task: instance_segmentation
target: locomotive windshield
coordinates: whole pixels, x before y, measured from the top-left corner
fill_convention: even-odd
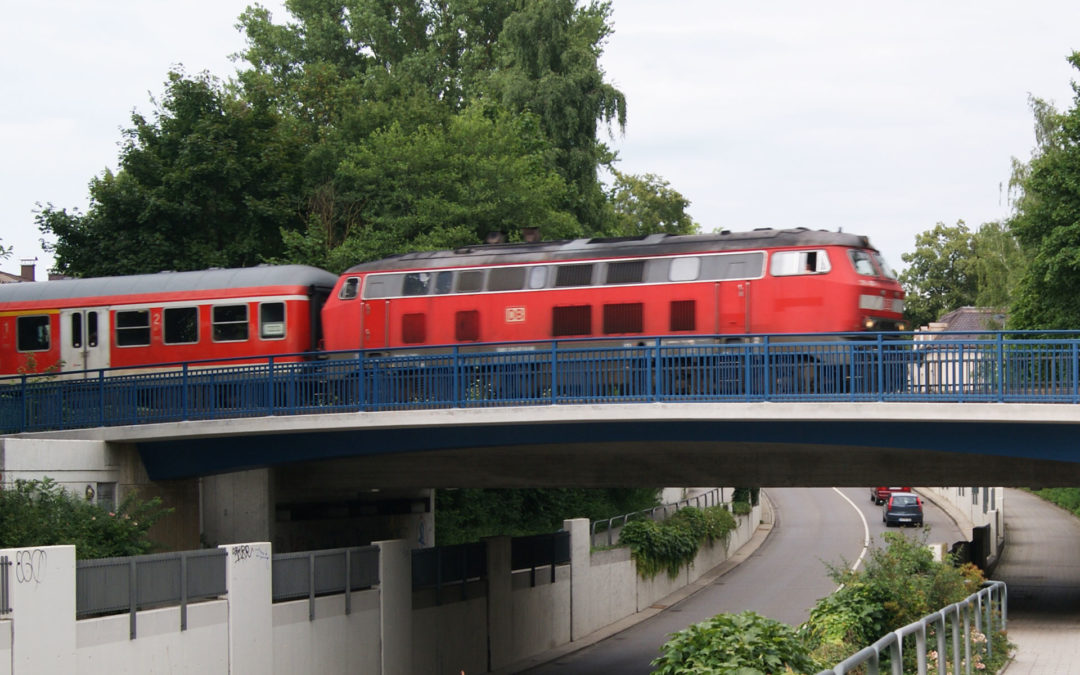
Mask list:
[[[878,277],[894,280],[897,278],[895,272],[885,261],[880,253],[862,250],[850,250],[849,255],[850,259],[855,270],[858,274],[863,276]]]

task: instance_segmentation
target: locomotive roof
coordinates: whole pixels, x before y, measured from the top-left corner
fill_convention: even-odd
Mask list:
[[[490,265],[617,257],[630,257],[757,249],[772,247],[812,246],[833,245],[873,249],[867,237],[839,232],[801,228],[779,230],[767,228],[743,232],[724,231],[717,233],[690,235],[653,234],[640,237],[586,239],[474,245],[451,250],[413,252],[358,264],[348,269],[347,273],[408,269]]]
[[[243,288],[279,285],[293,285],[302,286],[315,285],[331,287],[336,283],[337,276],[318,268],[302,265],[264,266],[259,267],[176,272],[163,272],[152,274],[0,284],[0,303],[20,302],[144,294]]]

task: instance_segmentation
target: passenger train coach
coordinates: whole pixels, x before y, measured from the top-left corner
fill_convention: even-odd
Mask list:
[[[306,266],[288,265],[66,280],[0,285],[0,375],[69,372],[103,368],[122,368],[176,362],[310,352],[319,344],[321,325],[319,313],[338,277],[323,270]]]
[[[698,235],[650,235],[638,238],[476,245],[455,250],[410,253],[354,266],[342,275],[322,311],[327,350],[372,350],[494,343],[537,344],[571,338],[609,338],[621,344],[636,345],[635,338],[659,336],[691,344],[703,341],[740,342],[750,334],[837,333],[903,330],[904,293],[892,270],[864,236],[802,228]]]

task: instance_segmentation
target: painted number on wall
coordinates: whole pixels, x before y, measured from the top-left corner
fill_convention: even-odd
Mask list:
[[[524,322],[526,319],[526,311],[525,307],[506,307],[505,312],[505,319],[507,323],[513,323]]]

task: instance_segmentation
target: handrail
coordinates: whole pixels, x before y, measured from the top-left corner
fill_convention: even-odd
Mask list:
[[[506,343],[368,352],[293,354],[71,372],[0,377],[0,433],[10,433],[180,421],[313,413],[598,403],[811,401],[816,402],[1005,402],[1080,403],[1080,332],[1018,332],[759,335],[741,336],[739,343],[725,343],[731,335],[563,340],[545,343]]]
[[[973,659],[981,648],[987,657],[992,655],[992,634],[996,629],[1005,630],[1007,626],[1007,587],[1003,581],[989,581],[979,591],[960,601],[885,635],[870,646],[864,648],[829,669],[820,671],[817,675],[843,675],[865,665],[865,675],[880,675],[881,654],[888,653],[893,675],[902,675],[905,665],[912,665],[904,660],[904,637],[915,636],[915,667],[918,675],[928,675],[928,661],[936,660],[938,673],[942,675],[948,671],[944,657],[948,654],[946,634],[948,628],[952,638],[952,672],[959,674],[963,666],[967,675],[971,675]],[[936,639],[936,650],[928,650],[929,627],[934,627],[933,635]],[[981,635],[983,639],[973,636],[971,620],[974,619],[974,633]],[[961,658],[961,637],[963,641],[963,658]]]

